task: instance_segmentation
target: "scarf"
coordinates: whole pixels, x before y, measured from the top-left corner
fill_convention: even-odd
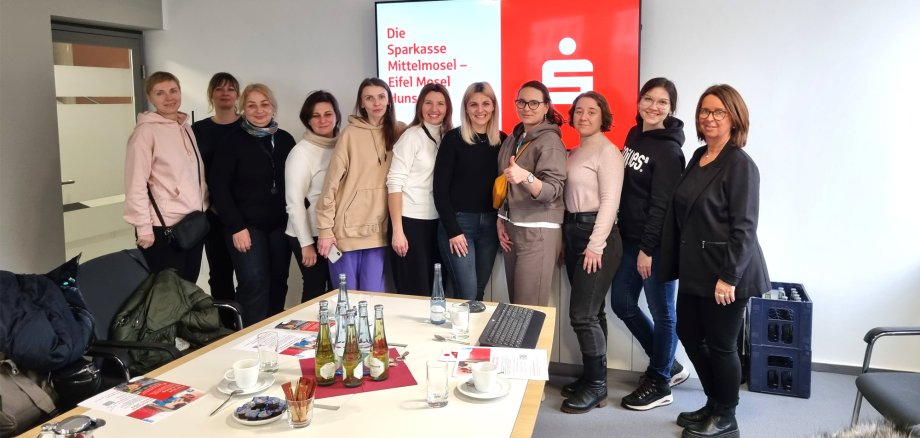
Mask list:
[[[255,137],[260,138],[268,136],[273,135],[277,132],[278,128],[277,122],[273,119],[267,127],[256,127],[251,124],[244,116],[242,119],[241,126],[246,132]]]
[[[334,137],[330,138],[320,136],[307,129],[303,135],[303,139],[317,146],[328,149],[334,148],[338,137]]]

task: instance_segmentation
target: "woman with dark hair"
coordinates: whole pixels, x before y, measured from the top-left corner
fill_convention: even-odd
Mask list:
[[[222,140],[222,146],[215,155],[210,177],[214,201],[220,217],[238,281],[236,299],[241,305],[244,325],[248,326],[283,310],[286,295],[290,256],[285,230],[287,219],[285,208],[285,162],[295,142],[291,135],[278,127],[275,117],[277,102],[271,90],[265,84],[249,84],[240,95],[240,105],[243,115],[239,128],[232,131]]]
[[[639,91],[637,123],[627,134],[624,151],[626,169],[618,222],[623,238],[624,254],[611,287],[611,307],[638,341],[649,358],[649,364],[636,390],[622,399],[622,405],[628,409],[643,410],[670,404],[673,400],[670,388],[686,380],[690,372],[674,359],[677,344],[675,308],[676,282],[657,280],[660,255],[661,229],[667,206],[684,166],[685,160],[681,148],[684,141],[683,122],[672,116],[677,104],[677,91],[672,81],[660,77],[649,80]],[[638,306],[639,296],[643,289],[652,320]]]
[[[432,183],[436,156],[443,134],[451,129],[452,104],[447,90],[442,84],[427,84],[421,90],[417,100],[415,118],[393,147],[393,158],[386,181],[388,192],[387,203],[391,222],[392,246],[393,251],[392,266],[395,286],[398,293],[426,296],[430,295],[433,282],[433,265],[441,261],[437,248],[437,236],[438,214],[434,204]]]
[[[187,281],[196,282],[199,274],[203,242],[186,251],[169,242],[166,230],[194,211],[206,211],[208,206],[208,192],[203,173],[203,167],[195,137],[187,121],[187,114],[179,111],[181,104],[181,89],[178,78],[167,72],[157,72],[150,75],[144,84],[148,101],[156,110],[138,113],[137,124],[127,142],[125,173],[125,194],[124,219],[135,228],[136,242],[153,273],[169,268],[175,268],[180,276]]]
[[[199,145],[206,177],[210,171],[212,160],[216,150],[220,147],[220,141],[232,130],[238,127],[240,117],[237,106],[239,94],[239,82],[232,74],[224,72],[220,72],[213,75],[208,84],[207,93],[209,108],[215,115],[192,123],[192,127]],[[212,205],[207,214],[210,225],[210,230],[204,244],[205,253],[208,261],[210,294],[216,299],[235,300],[235,293],[232,261],[224,239],[223,227],[219,219],[218,213]]]
[[[342,252],[341,258],[329,264],[330,274],[334,280],[341,273],[346,274],[349,289],[381,292],[385,290],[383,266],[387,241],[387,195],[386,180],[391,161],[392,149],[405,126],[396,121],[391,91],[385,82],[377,78],[367,78],[359,85],[354,112],[349,118],[349,124],[340,135],[330,161],[323,187],[316,209],[319,237],[317,249],[321,256],[328,257],[333,246]]]
[[[506,200],[498,212],[497,228],[500,244],[504,252],[505,267],[510,301],[516,304],[548,306],[554,269],[561,247],[561,225],[565,211],[562,197],[565,180],[566,152],[560,136],[560,127],[563,122],[563,116],[553,108],[548,89],[540,81],[531,81],[522,85],[514,102],[520,122],[502,145],[498,159],[498,164],[509,184]]]
[[[677,334],[696,370],[707,398],[706,405],[699,410],[680,414],[676,422],[685,428],[681,437],[736,437],[740,434],[735,416],[741,378],[741,365],[737,350],[737,338],[743,324],[743,317],[748,299],[771,289],[766,263],[756,236],[759,211],[759,171],[751,157],[744,152],[749,126],[748,108],[740,95],[731,85],[710,86],[702,95],[696,107],[697,138],[706,144],[695,151],[674,192],[664,223],[659,279],[663,281],[678,279],[677,318]]]
[[[482,303],[485,288],[490,278],[498,248],[496,225],[496,210],[492,204],[492,189],[494,180],[498,172],[497,160],[500,144],[507,136],[498,129],[499,114],[496,96],[491,86],[486,82],[476,82],[469,86],[463,96],[461,127],[451,130],[444,136],[436,158],[433,184],[435,205],[439,213],[438,242],[441,256],[447,263],[456,298],[469,300],[471,313],[483,312],[486,308]]]
[[[571,287],[570,306],[570,321],[578,340],[584,367],[584,375],[578,380],[582,383],[571,390],[561,408],[564,413],[585,413],[595,407],[607,405],[607,371],[606,362],[607,346],[605,306],[606,294],[622,255],[622,245],[616,219],[623,179],[623,156],[604,134],[612,127],[613,117],[607,100],[598,92],[590,91],[577,96],[569,111],[569,124],[579,132],[580,144],[570,152],[566,165],[566,180],[564,195],[566,209],[563,230],[565,266]]]
[[[288,157],[285,166],[285,192],[288,221],[286,232],[290,246],[301,272],[303,281],[302,302],[315,298],[331,289],[328,266],[325,258],[317,256],[315,241],[318,235],[316,224],[316,206],[338,135],[341,116],[337,101],[331,93],[320,90],[309,94],[301,108],[300,118],[306,129],[302,140],[295,145]]]

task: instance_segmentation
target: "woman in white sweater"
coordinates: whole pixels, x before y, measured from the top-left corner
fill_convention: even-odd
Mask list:
[[[308,95],[301,109],[300,118],[307,129],[302,138],[294,147],[287,159],[285,168],[286,206],[288,217],[286,232],[290,245],[303,277],[302,302],[315,298],[331,289],[327,259],[318,256],[315,243],[318,235],[315,206],[322,190],[327,168],[335,146],[339,130],[341,116],[337,101],[333,95],[327,91],[319,90]]]
[[[437,241],[438,214],[434,204],[433,191],[433,174],[436,156],[442,135],[451,129],[452,104],[446,87],[439,84],[428,84],[422,88],[417,101],[415,118],[394,146],[392,163],[387,178],[388,206],[391,222],[391,239],[394,256],[392,260],[394,281],[398,294],[429,295],[433,282],[433,263],[440,263]]]

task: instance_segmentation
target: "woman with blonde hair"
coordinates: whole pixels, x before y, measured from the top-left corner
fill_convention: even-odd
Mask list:
[[[167,268],[175,268],[182,278],[191,282],[197,281],[201,262],[203,241],[189,249],[182,249],[170,242],[167,230],[191,212],[208,210],[208,192],[204,177],[203,165],[195,137],[187,121],[187,114],[179,111],[181,104],[181,88],[178,80],[173,74],[160,71],[150,75],[144,83],[148,101],[156,110],[140,113],[137,118],[137,124],[127,143],[125,174],[125,196],[124,219],[135,228],[136,244],[141,250],[152,272],[158,272]]]
[[[497,215],[492,203],[492,187],[498,172],[497,158],[501,143],[507,136],[498,129],[499,114],[496,95],[488,82],[476,82],[469,86],[463,96],[461,126],[446,133],[437,154],[434,171],[434,202],[439,214],[438,243],[442,259],[446,262],[454,288],[455,297],[469,301],[470,311],[475,313],[484,311],[486,307],[482,303],[485,288],[490,278],[498,248],[496,225]]]
[[[237,300],[242,306],[244,325],[251,325],[283,310],[287,287],[290,253],[285,235],[287,216],[285,209],[285,162],[295,142],[290,134],[279,128],[275,119],[277,103],[273,93],[266,85],[255,83],[247,86],[240,95],[240,106],[243,116],[238,129],[233,130],[225,137],[222,147],[215,155],[210,178],[211,186],[217,188],[212,195],[222,223],[238,280]]]

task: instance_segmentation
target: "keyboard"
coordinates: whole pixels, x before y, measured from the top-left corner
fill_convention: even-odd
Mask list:
[[[545,317],[545,313],[528,308],[503,303],[499,303],[482,333],[479,339],[480,345],[487,346],[535,349]]]

